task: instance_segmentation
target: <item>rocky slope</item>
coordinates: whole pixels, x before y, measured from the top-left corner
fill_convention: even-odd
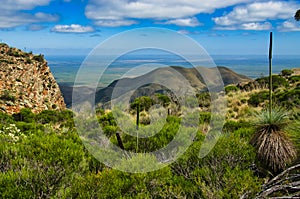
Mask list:
[[[23,108],[30,108],[34,112],[38,112],[49,109],[64,109],[65,105],[63,97],[57,84],[43,56],[44,55],[34,55],[31,53],[27,53],[15,48],[12,48],[7,45],[2,43],[0,46],[0,111],[2,111],[11,114],[19,112]]]

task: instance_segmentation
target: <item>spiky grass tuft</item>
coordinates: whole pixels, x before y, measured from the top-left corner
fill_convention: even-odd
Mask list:
[[[256,120],[254,124],[256,128],[256,132],[250,142],[257,150],[257,156],[260,161],[272,172],[277,173],[285,169],[287,165],[291,163],[295,159],[297,155],[296,150],[287,132],[287,129],[290,123],[289,118],[289,113],[284,110],[276,108],[272,110],[270,117],[269,110],[262,110],[260,113],[256,114]]]

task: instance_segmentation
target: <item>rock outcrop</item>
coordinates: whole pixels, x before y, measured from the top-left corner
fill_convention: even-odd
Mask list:
[[[19,112],[23,108],[30,108],[33,112],[37,113],[43,110],[54,109],[65,109],[65,105],[64,100],[58,85],[51,72],[43,56],[44,55],[35,55],[31,53],[24,52],[18,49],[9,47],[8,45],[2,43],[0,46],[0,111],[2,111],[11,114]]]

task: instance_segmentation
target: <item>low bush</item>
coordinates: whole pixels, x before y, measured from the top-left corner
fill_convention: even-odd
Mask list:
[[[239,90],[240,90],[237,86],[233,85],[229,85],[225,87],[225,90],[226,94],[230,93],[231,92],[235,92]]]

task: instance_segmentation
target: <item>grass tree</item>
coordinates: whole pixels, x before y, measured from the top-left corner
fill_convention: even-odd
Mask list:
[[[289,118],[289,113],[283,109],[277,108],[273,108],[270,116],[269,110],[264,110],[257,114],[255,123],[256,131],[254,135],[251,140],[251,144],[256,148],[257,157],[263,164],[267,169],[274,173],[277,173],[285,169],[287,165],[291,164],[297,155],[296,150],[288,134],[288,130],[291,124],[291,120]]]
[[[270,34],[269,62],[269,107],[256,115],[256,120],[255,122],[256,132],[251,140],[251,144],[256,148],[257,152],[257,157],[263,164],[267,169],[274,173],[277,173],[281,171],[296,158],[297,153],[295,148],[287,132],[287,128],[290,124],[289,116],[288,112],[282,109],[278,108],[273,109],[272,104],[272,39],[272,31]]]

